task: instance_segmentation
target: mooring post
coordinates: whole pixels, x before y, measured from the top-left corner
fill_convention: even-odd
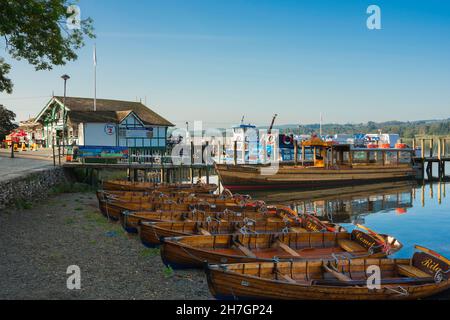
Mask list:
[[[421,158],[424,159],[425,157],[425,139],[422,138],[420,141],[421,141]]]
[[[433,157],[433,151],[434,143],[433,138],[430,138],[430,145],[429,143],[430,149],[430,158]]]
[[[138,169],[134,169],[133,172],[133,181],[136,182],[138,181]]]
[[[438,156],[437,154],[438,160],[438,177],[441,178],[442,176],[442,167],[443,165],[441,152],[442,144],[442,138],[438,138]]]

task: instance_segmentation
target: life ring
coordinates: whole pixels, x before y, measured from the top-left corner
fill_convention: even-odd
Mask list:
[[[273,145],[275,142],[274,135],[268,135],[267,141],[267,145]]]
[[[285,135],[283,135],[282,140],[282,141],[284,145],[288,145],[292,144],[292,140],[291,136]]]

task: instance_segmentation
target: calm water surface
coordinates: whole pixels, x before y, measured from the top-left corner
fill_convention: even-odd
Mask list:
[[[392,257],[405,258],[411,257],[414,250],[414,245],[419,244],[430,248],[450,258],[450,182],[437,182],[420,185],[409,182],[398,182],[394,183],[344,188],[322,191],[262,193],[252,193],[253,198],[264,199],[270,203],[287,203],[295,206],[299,212],[305,211],[309,212],[314,211],[325,219],[340,223],[350,231],[355,227],[354,223],[360,223],[378,232],[392,235],[404,244],[404,248]]]

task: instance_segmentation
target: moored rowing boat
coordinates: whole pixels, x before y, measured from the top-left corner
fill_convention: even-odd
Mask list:
[[[449,270],[449,262],[427,252],[416,252],[411,259],[378,259],[370,258],[349,260],[343,259],[338,259],[334,261],[321,260],[315,261],[240,263],[231,265],[212,265],[206,266],[207,281],[211,293],[215,298],[224,299],[279,299],[338,300],[398,300],[426,298],[450,289]],[[368,271],[378,267],[381,272],[380,287],[369,286],[367,280],[373,271]]]
[[[256,214],[243,216],[239,212],[232,215],[219,215],[211,219],[192,219],[195,221],[171,221],[163,222],[141,221],[138,226],[139,234],[142,243],[148,247],[160,246],[162,238],[195,235],[211,235],[241,233],[262,233],[285,232],[306,232],[315,231],[323,225],[330,228],[334,228],[336,232],[343,232],[347,231],[343,227],[327,222],[321,222],[317,225],[314,220],[310,220],[309,215],[302,215],[301,217],[293,219],[282,215],[278,214]]]
[[[159,184],[147,182],[134,182],[122,180],[110,180],[103,182],[103,189],[106,190],[129,191],[151,191],[156,190],[164,192],[165,191],[182,191],[198,193],[210,193],[216,191],[218,186],[215,184],[205,184],[201,183],[193,184]]]
[[[289,260],[326,259],[338,255],[343,256],[348,259],[360,257],[383,257],[398,251],[402,246],[401,242],[390,236],[377,234],[379,238],[356,229],[351,232],[303,232],[225,235],[203,235],[180,237],[164,238],[161,248],[161,256],[164,263],[174,268],[190,268],[201,267],[204,261],[211,263],[236,263],[262,261],[270,261],[274,259]]]

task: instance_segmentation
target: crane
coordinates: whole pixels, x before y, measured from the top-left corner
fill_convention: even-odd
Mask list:
[[[272,129],[276,118],[278,115],[279,114],[274,114],[274,117],[273,115],[272,121],[268,130],[268,134],[271,134]]]

